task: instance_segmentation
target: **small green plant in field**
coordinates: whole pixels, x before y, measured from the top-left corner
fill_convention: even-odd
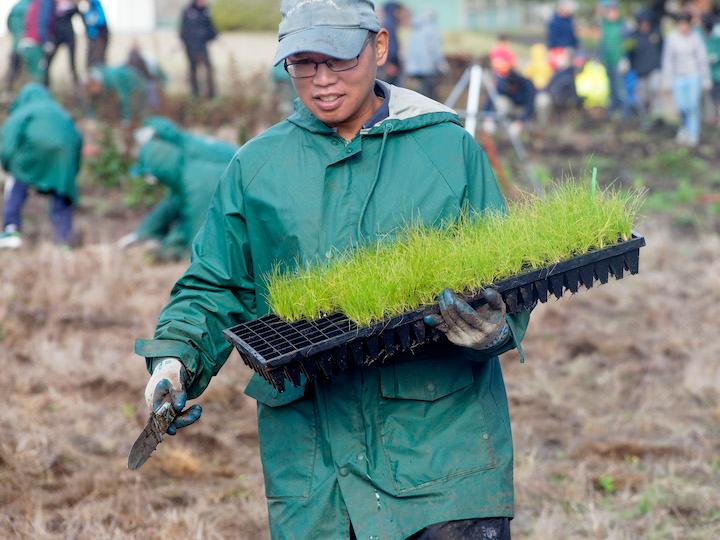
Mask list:
[[[711,167],[705,159],[697,157],[686,148],[685,147],[658,153],[648,157],[643,161],[639,163],[639,169],[643,172],[662,178],[681,180],[692,182],[696,184],[700,183],[711,173]]]
[[[689,180],[681,178],[673,191],[656,191],[648,195],[645,207],[647,210],[664,212],[671,212],[679,207],[684,207],[695,204],[698,199],[707,193],[706,189],[702,186],[694,186]]]
[[[151,184],[141,177],[133,177],[128,180],[126,186],[125,195],[123,201],[124,205],[129,208],[145,208],[150,207],[157,203],[161,198],[165,190],[164,186],[157,184]]]
[[[598,486],[603,493],[607,495],[611,495],[615,493],[616,489],[614,479],[611,475],[606,474],[600,476],[597,480]]]
[[[89,159],[87,163],[87,172],[91,179],[98,184],[104,187],[112,188],[120,186],[123,180],[127,177],[130,164],[130,159],[123,155],[117,144],[111,126],[105,126],[103,130],[99,143],[99,153],[95,156]]]
[[[136,413],[135,406],[129,403],[123,403],[121,406],[121,411],[124,416],[130,419],[134,418]]]
[[[435,302],[438,294],[446,287],[467,294],[507,277],[549,265],[595,249],[600,249],[631,238],[633,222],[643,196],[638,192],[624,193],[592,189],[583,184],[567,183],[557,186],[552,193],[544,198],[529,197],[512,203],[506,215],[496,212],[477,214],[465,213],[458,221],[442,224],[439,228],[408,226],[400,231],[395,242],[382,241],[341,255],[333,263],[303,267],[294,272],[284,273],[277,268],[267,277],[269,306],[276,314],[285,320],[314,319],[339,311],[362,326]]]

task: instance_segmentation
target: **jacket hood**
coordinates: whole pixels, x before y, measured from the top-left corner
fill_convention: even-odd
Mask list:
[[[182,144],[183,134],[182,130],[173,122],[165,117],[154,116],[148,118],[143,122],[143,126],[146,127],[152,128],[156,137],[162,140],[177,144]]]
[[[23,87],[10,107],[9,112],[13,112],[21,107],[31,103],[43,101],[53,101],[53,99],[46,87],[36,83],[29,83]]]
[[[182,152],[178,147],[172,144],[161,140],[153,139],[142,146],[136,163],[132,170],[133,174],[137,176],[146,175],[151,175],[155,177],[163,184],[169,187],[173,188],[178,186],[181,178],[182,170]]]
[[[437,124],[449,122],[461,125],[460,119],[455,111],[448,107],[411,90],[390,85],[381,81],[377,81],[389,89],[390,96],[389,103],[389,116],[371,127],[363,129],[361,133],[368,135],[382,134],[386,129],[394,132],[401,131],[410,131]],[[295,102],[296,112],[288,118],[288,121],[301,128],[317,134],[334,134],[334,129],[328,126],[315,117],[298,98]]]

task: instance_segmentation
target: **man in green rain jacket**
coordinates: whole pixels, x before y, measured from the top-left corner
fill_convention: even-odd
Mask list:
[[[388,34],[378,24],[371,0],[283,0],[278,62],[284,61],[299,96],[296,113],[245,145],[234,157],[216,192],[206,222],[194,243],[191,265],[173,288],[171,300],[162,313],[153,340],[137,340],[136,352],[145,357],[152,374],[144,395],[153,411],[168,400],[179,413],[188,399],[198,397],[225,362],[231,350],[221,333],[227,326],[268,313],[263,277],[277,262],[286,267],[330,259],[335,252],[391,234],[410,219],[432,224],[457,217],[467,204],[477,210],[503,209],[503,200],[485,155],[451,110],[416,93],[374,80],[388,53]],[[366,539],[509,538],[509,518],[513,516],[513,457],[508,407],[498,354],[519,345],[528,323],[529,313],[506,317],[497,293],[487,292],[492,307],[476,312],[449,290],[440,295],[441,315],[427,321],[446,333],[448,341],[406,354],[390,365],[361,367],[327,382],[318,381],[278,393],[255,374],[244,391],[258,402],[259,437],[272,539]],[[181,412],[167,432],[171,434],[200,418],[199,404]]]
[[[137,162],[133,168],[134,174],[152,176],[168,188],[168,194],[143,220],[136,231],[124,237],[119,243],[122,248],[153,238],[161,242],[159,253],[161,258],[178,258],[186,255],[194,238],[204,221],[212,196],[225,169],[237,150],[235,146],[221,141],[184,132],[168,119],[156,117],[146,119],[143,129],[138,131],[138,137],[142,144]]]
[[[77,202],[76,177],[80,168],[81,160],[82,138],[69,114],[54,100],[45,87],[32,82],[22,89],[10,108],[10,114],[2,129],[0,159],[3,169],[11,176],[6,185],[3,218],[3,231],[0,235],[0,248],[18,248],[21,244],[22,209],[30,187],[50,196],[50,216],[55,232],[55,241],[66,246],[72,243],[72,221],[73,207]]]

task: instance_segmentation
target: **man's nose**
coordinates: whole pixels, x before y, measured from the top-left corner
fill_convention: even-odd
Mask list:
[[[327,86],[337,81],[337,74],[331,70],[325,63],[317,65],[317,70],[313,78],[313,83],[319,86]]]

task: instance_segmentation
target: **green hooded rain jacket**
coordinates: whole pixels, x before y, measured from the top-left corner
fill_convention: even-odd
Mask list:
[[[46,193],[53,192],[77,202],[76,178],[81,164],[82,137],[68,113],[55,101],[44,86],[34,83],[29,83],[21,90],[9,110],[10,114],[2,128],[0,158],[3,168],[15,178],[31,185],[40,192]]]
[[[25,31],[25,21],[28,10],[32,0],[20,0],[13,6],[8,16],[7,22],[7,26],[12,36],[12,51],[17,53],[19,45]]]
[[[116,67],[104,66],[98,67],[104,94],[114,93],[118,98],[120,109],[121,119],[127,121],[138,119],[142,116],[145,108],[147,96],[147,83],[138,70],[129,65],[121,65]]]
[[[189,397],[198,397],[225,362],[232,348],[223,338],[222,329],[268,313],[263,276],[278,262],[291,269],[296,263],[331,259],[337,251],[393,233],[411,219],[433,224],[456,217],[467,204],[478,210],[503,208],[504,203],[485,154],[461,125],[454,111],[408,90],[391,86],[390,117],[359,133],[349,144],[299,103],[295,114],[245,145],[236,155],[220,183],[205,224],[194,243],[191,266],[173,288],[171,300],[162,313],[153,340],[138,340],[135,351],[148,360],[169,356],[179,358],[190,372]],[[258,401],[259,438],[273,540],[348,539],[351,520],[359,539],[403,540],[432,523],[470,518],[513,516],[513,457],[508,407],[498,354],[521,342],[530,315],[508,317],[515,341],[502,350],[479,352],[443,343],[402,355],[391,365],[358,369],[334,379],[278,393],[255,374],[244,392]]]
[[[211,199],[222,175],[237,150],[235,146],[225,142],[185,132],[168,119],[153,116],[144,122],[144,126],[154,128],[154,137],[143,145],[133,171],[137,175],[152,175],[168,188],[168,194],[141,223],[137,232],[140,239],[159,238],[167,255],[182,255],[189,249],[193,239],[204,222]]]

